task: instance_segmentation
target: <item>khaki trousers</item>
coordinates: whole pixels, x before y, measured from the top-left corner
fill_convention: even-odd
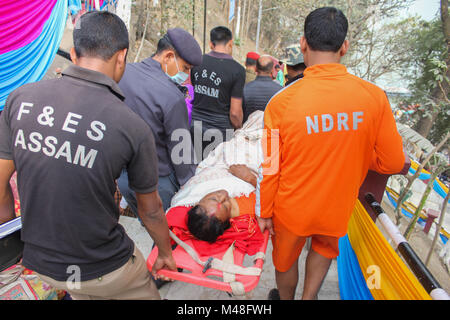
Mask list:
[[[38,274],[41,279],[48,284],[58,289],[64,290],[68,292],[74,300],[160,300],[161,298],[154,282],[151,278],[144,258],[141,252],[135,246],[134,253],[125,265],[112,272],[95,279],[80,282],[77,288],[69,288],[68,285],[76,286],[74,283],[68,283],[64,281],[57,281],[44,275]]]

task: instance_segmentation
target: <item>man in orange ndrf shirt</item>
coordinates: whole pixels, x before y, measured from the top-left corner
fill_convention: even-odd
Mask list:
[[[401,137],[398,133],[388,100],[384,92],[376,86],[348,73],[340,61],[347,51],[350,43],[346,39],[348,21],[341,11],[331,7],[324,7],[311,12],[305,20],[304,33],[300,43],[307,68],[304,73],[304,78],[296,81],[274,96],[266,107],[264,118],[265,130],[262,145],[264,156],[263,171],[258,180],[256,212],[261,231],[267,228],[272,232],[273,256],[278,290],[273,289],[268,298],[293,299],[298,281],[298,259],[307,238],[311,236],[311,247],[306,260],[303,299],[315,299],[332,261],[339,254],[338,239],[347,233],[347,226],[358,195],[358,191],[369,169],[382,173],[395,173],[403,169],[404,157]]]

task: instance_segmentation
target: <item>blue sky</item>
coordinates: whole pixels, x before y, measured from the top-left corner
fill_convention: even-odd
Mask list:
[[[416,0],[411,6],[409,10],[405,10],[406,15],[410,14],[412,15],[416,14],[421,15],[423,19],[427,20],[431,20],[435,17],[436,17],[439,12],[440,4],[440,0]]]

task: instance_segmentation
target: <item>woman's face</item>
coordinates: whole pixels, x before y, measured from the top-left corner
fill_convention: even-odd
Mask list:
[[[212,192],[206,195],[202,198],[198,204],[202,206],[206,211],[208,215],[215,215],[220,221],[225,222],[231,218],[231,210],[232,206],[228,192],[225,190],[217,190],[219,191]]]

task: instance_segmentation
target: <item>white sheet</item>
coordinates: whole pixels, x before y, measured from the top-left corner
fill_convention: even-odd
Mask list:
[[[260,145],[263,132],[263,121],[264,113],[261,111],[254,111],[249,117],[241,129],[235,131],[233,138],[226,142],[220,144],[198,165],[195,175],[176,193],[171,202],[171,207],[182,206],[191,206],[196,204],[207,194],[211,192],[223,189],[227,191],[231,197],[247,196],[256,190],[254,186],[234,176],[228,172],[228,168],[232,165],[237,164],[244,164],[254,171],[257,172],[263,160]]]

